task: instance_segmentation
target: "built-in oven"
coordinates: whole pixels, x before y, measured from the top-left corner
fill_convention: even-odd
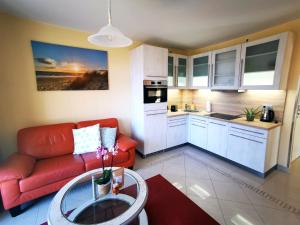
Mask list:
[[[154,103],[167,102],[167,80],[156,81],[150,80],[144,80],[143,85],[144,83],[144,104]]]

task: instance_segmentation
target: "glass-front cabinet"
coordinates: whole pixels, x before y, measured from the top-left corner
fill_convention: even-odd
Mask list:
[[[211,89],[218,90],[237,90],[239,87],[240,64],[240,62],[241,45],[237,45],[232,47],[231,47],[214,51],[212,53],[212,76]]]
[[[191,57],[191,79],[190,84],[192,88],[207,88],[210,86],[209,81],[210,83],[211,67],[211,53],[209,52],[207,53],[206,53],[195,55]]]
[[[188,57],[183,55],[173,54],[169,54],[168,59],[168,86],[171,87],[187,87],[188,85]]]
[[[285,33],[256,41],[244,43],[242,50],[242,58],[241,62],[242,66],[241,81],[241,89],[280,89],[279,85],[280,85],[281,68],[283,63],[283,51],[287,34]]]

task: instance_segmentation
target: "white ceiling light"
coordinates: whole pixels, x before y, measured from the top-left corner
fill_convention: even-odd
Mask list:
[[[95,34],[91,35],[88,37],[88,41],[93,44],[104,47],[117,48],[124,47],[128,46],[132,44],[132,40],[124,35],[120,30],[115,27],[112,26],[111,11],[111,0],[108,0],[108,25],[107,25],[103,27]]]

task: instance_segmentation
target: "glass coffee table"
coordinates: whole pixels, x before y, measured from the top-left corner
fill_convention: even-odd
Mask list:
[[[55,196],[51,203],[48,213],[48,225],[70,225],[79,224],[84,225],[89,224],[114,225],[121,224],[144,225],[148,225],[148,221],[144,206],[146,203],[148,195],[148,191],[147,184],[141,176],[132,170],[124,169],[124,184],[117,195],[110,193],[97,199],[94,197],[93,190],[92,177],[102,173],[102,169],[97,169],[85,173],[76,177],[66,184]],[[115,166],[113,170],[117,169]]]

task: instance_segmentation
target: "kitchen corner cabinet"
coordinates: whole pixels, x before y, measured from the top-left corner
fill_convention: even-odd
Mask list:
[[[188,86],[188,57],[183,55],[173,54],[169,54],[168,57],[168,86],[171,87],[175,87],[184,88]]]
[[[228,123],[226,122],[221,121],[217,120],[209,119],[208,123],[207,136],[208,136],[207,143],[207,150],[223,157],[226,157],[227,153],[227,141],[228,127]]]
[[[288,38],[288,33],[283,33],[266,38],[255,41],[244,43],[242,47],[241,60],[242,69],[241,80],[241,89],[260,89],[264,90],[271,89],[283,89],[279,86],[287,82],[280,82],[286,77],[283,73],[283,65],[285,58],[286,47]]]
[[[154,46],[147,45],[143,45],[138,48],[141,48],[141,57],[143,60],[143,67],[144,79],[147,80],[166,80],[168,75],[168,49]]]
[[[191,63],[190,70],[191,72],[190,77],[191,75],[190,82],[190,86],[191,88],[195,88],[202,89],[209,88],[210,84],[211,70],[211,52],[207,52],[209,53],[206,53],[195,55],[191,57]]]
[[[212,75],[211,90],[235,90],[239,89],[240,64],[241,45],[237,45],[235,46],[218,50],[212,52]]]
[[[168,118],[167,135],[167,148],[169,148],[186,143],[187,141],[187,116],[173,116],[175,117],[170,117]]]

